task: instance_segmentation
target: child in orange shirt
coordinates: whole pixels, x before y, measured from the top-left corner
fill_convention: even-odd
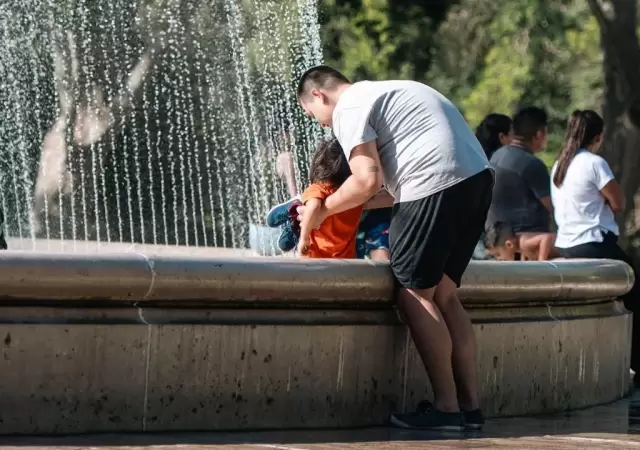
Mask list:
[[[276,207],[270,212],[267,221],[270,226],[278,224],[283,226],[284,230],[279,242],[293,242],[299,229],[298,248],[303,256],[313,258],[356,258],[356,236],[363,208],[362,206],[328,217],[317,230],[309,229],[309,225],[300,228],[295,213],[295,200]],[[336,191],[346,180],[351,174],[347,158],[338,142],[334,140],[322,142],[318,147],[312,159],[310,170],[310,178],[311,184],[302,194],[300,202],[306,206],[305,214],[312,216],[318,212],[324,199]],[[306,224],[313,223],[313,220],[307,220]]]

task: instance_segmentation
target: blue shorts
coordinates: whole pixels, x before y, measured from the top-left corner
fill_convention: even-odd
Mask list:
[[[364,210],[356,237],[356,252],[358,260],[368,258],[371,251],[381,249],[389,250],[389,230],[391,215],[391,208],[373,210]]]

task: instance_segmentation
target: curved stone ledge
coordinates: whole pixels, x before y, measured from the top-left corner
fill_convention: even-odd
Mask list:
[[[431,397],[428,379],[406,328],[395,323],[358,322],[372,311],[350,313],[335,323],[261,322],[247,309],[239,310],[245,321],[233,316],[239,311],[209,312],[218,318],[206,323],[196,309],[187,310],[182,323],[163,323],[163,315],[172,316],[174,309],[159,309],[147,323],[60,324],[56,323],[0,324],[0,395],[3,407],[0,413],[0,434],[58,434],[98,432],[361,427],[385,424],[391,410],[411,411],[420,400]],[[575,409],[616,400],[629,391],[629,357],[630,315],[621,308],[566,320],[551,316],[509,321],[491,320],[474,323],[478,346],[478,374],[481,403],[489,417],[523,415]],[[300,311],[296,312],[317,314],[323,311]]]
[[[431,396],[428,379],[407,330],[390,307],[394,288],[388,264],[362,261],[324,261],[153,253],[87,254],[0,252],[0,434],[59,434],[95,432],[350,427],[381,425],[393,410],[412,410],[420,399]],[[574,409],[615,400],[629,392],[630,315],[616,298],[628,291],[634,279],[630,267],[617,261],[571,261],[540,263],[473,262],[466,274],[461,293],[473,321],[478,343],[478,373],[481,402],[489,416],[523,415]]]
[[[353,302],[384,305],[393,299],[394,283],[387,263],[349,260],[319,260],[276,258],[248,258],[160,255],[137,253],[53,253],[8,251],[0,253],[0,300],[14,300],[152,302],[190,302],[210,304],[218,302],[245,304],[249,302],[325,306]],[[472,262],[464,277],[460,296],[468,306],[500,304],[510,306],[539,300],[559,302],[584,301],[593,299],[614,298],[628,292],[633,282],[633,271],[625,263],[607,260],[561,260],[550,262]]]

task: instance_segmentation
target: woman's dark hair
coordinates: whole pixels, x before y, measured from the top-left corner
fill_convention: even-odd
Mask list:
[[[593,143],[596,137],[603,132],[604,122],[600,115],[594,111],[590,110],[575,110],[571,115],[568,121],[566,134],[557,164],[553,179],[554,186],[560,187],[564,180],[569,166],[575,156],[578,149],[585,148]]]
[[[486,116],[478,126],[475,133],[478,140],[481,144],[488,158],[490,158],[496,150],[503,146],[500,139],[500,134],[509,134],[512,126],[512,119],[505,115],[493,113]]]
[[[326,183],[338,187],[342,185],[351,174],[351,172],[348,161],[344,153],[342,148],[336,139],[320,142],[317,148],[311,162],[309,175],[311,183]]]

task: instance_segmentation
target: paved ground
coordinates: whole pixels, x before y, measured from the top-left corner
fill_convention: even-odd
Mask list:
[[[416,450],[472,448],[535,449],[575,449],[590,448],[597,449],[640,448],[640,393],[636,393],[631,399],[579,412],[530,418],[499,419],[490,421],[482,433],[470,434],[414,432],[382,428],[360,430],[271,432],[253,433],[195,433],[143,435],[111,435],[60,437],[0,437],[0,449],[31,450],[82,450],[86,449],[109,450],[254,450],[266,449],[287,450],[350,450],[363,449]]]

